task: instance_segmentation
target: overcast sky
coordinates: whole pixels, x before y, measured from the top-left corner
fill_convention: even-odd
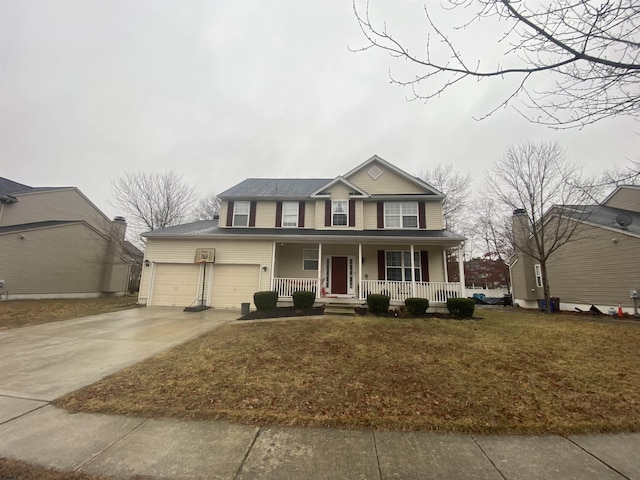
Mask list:
[[[195,187],[198,196],[221,192],[247,177],[335,177],[376,154],[414,175],[441,163],[452,164],[457,171],[475,173],[480,184],[484,170],[511,144],[526,140],[556,140],[567,149],[568,156],[593,171],[639,158],[639,123],[622,117],[577,130],[558,132],[529,123],[508,107],[481,123],[472,119],[489,111],[504,94],[505,86],[499,82],[468,85],[466,90],[425,103],[405,101],[408,92],[389,83],[388,70],[393,60],[381,51],[354,53],[348,50],[365,45],[349,0],[171,0],[0,0],[0,176],[32,186],[76,186],[110,217],[119,214],[109,203],[111,180],[127,171],[176,171]],[[403,5],[409,27],[414,29],[421,2],[396,0]],[[395,15],[393,27],[403,30],[402,15]]]

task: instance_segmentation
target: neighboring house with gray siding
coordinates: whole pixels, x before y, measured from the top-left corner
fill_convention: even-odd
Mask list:
[[[248,179],[219,194],[221,208],[219,220],[196,222],[146,233],[146,250],[139,296],[139,304],[189,306],[200,304],[219,308],[240,307],[242,303],[253,303],[253,293],[262,290],[276,290],[282,302],[290,302],[292,293],[297,290],[315,291],[318,302],[339,301],[361,305],[369,293],[388,293],[396,305],[411,296],[429,298],[432,305],[442,305],[449,296],[464,296],[464,274],[461,282],[448,282],[445,250],[461,245],[465,237],[444,230],[442,209],[443,195],[424,181],[409,174],[376,155],[344,174],[333,178]]]
[[[107,217],[75,187],[32,187],[0,177],[0,299],[11,299],[112,296],[126,293],[131,259],[124,249],[126,222],[121,217],[112,221]]]
[[[551,256],[547,265],[551,297],[559,297],[561,310],[589,309],[592,304],[606,313],[611,307],[617,310],[618,302],[626,313],[633,313],[633,299],[629,296],[632,289],[640,289],[640,266],[638,262],[640,254],[640,186],[619,186],[601,204],[581,206],[564,206],[557,210],[567,216],[581,219],[573,239]],[[544,298],[541,278],[538,273],[539,267],[534,259],[518,251],[510,260],[510,271],[514,301],[525,307],[536,308],[538,299]]]

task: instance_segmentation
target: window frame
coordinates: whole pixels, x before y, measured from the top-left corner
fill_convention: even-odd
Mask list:
[[[393,250],[385,250],[385,280],[390,281],[411,282],[411,251]],[[422,273],[421,252],[417,250],[414,250],[414,261],[415,281],[418,282],[422,281]],[[400,265],[389,265],[389,254],[397,254],[400,253]],[[400,280],[389,280],[389,269],[397,269],[400,273]],[[407,280],[407,269],[409,274],[409,275]]]
[[[349,227],[349,200],[331,200],[331,226],[344,227]],[[339,224],[335,222],[336,218],[336,214],[341,216],[344,215],[345,221],[344,225],[341,223]],[[344,205],[344,213],[337,213],[335,208],[339,205]]]
[[[297,228],[299,219],[299,202],[295,201],[282,201],[282,213],[281,228]],[[287,217],[294,218],[294,223],[287,222]],[[287,213],[287,207],[295,211],[295,216],[292,212]]]
[[[303,271],[318,271],[319,265],[319,248],[312,249],[314,248],[309,248],[307,249],[303,249],[302,263],[303,263],[302,267]],[[316,265],[315,268],[307,268],[306,262],[315,262]],[[307,252],[315,252],[315,258],[307,258]]]
[[[232,226],[237,227],[247,227],[249,226],[251,211],[251,202],[247,201],[235,201],[233,207],[233,219]],[[246,216],[246,223],[242,224],[238,223],[238,217],[243,217]],[[239,206],[246,206],[246,213],[237,211]]]
[[[418,229],[420,224],[419,214],[419,205],[417,201],[395,201],[391,202],[384,202],[383,210],[384,224],[384,229]],[[398,213],[388,213],[387,208],[393,205],[398,205]],[[415,209],[415,213],[406,214],[404,210],[408,205]],[[408,218],[415,218],[415,225],[410,226],[406,224]],[[391,218],[397,219],[397,225],[391,225],[387,220]]]
[[[534,267],[534,273],[536,281],[536,285],[538,288],[542,288],[543,286],[542,276],[541,265],[539,264],[535,264]]]

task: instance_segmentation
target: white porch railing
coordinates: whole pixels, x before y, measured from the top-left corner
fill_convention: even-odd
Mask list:
[[[365,300],[368,294],[380,294],[389,295],[392,301],[403,301],[407,298],[412,297],[426,298],[431,302],[438,302],[445,303],[449,297],[462,297],[462,291],[461,284],[456,282],[415,282],[415,293],[411,282],[375,280],[363,280],[361,284],[361,298]]]
[[[273,289],[278,292],[278,297],[291,297],[293,292],[298,291],[308,291],[317,292],[318,279],[313,278],[289,278],[275,277],[274,280]]]

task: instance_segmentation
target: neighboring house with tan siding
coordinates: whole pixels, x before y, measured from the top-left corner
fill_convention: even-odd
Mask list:
[[[32,187],[0,177],[0,299],[11,299],[112,296],[126,293],[129,277],[131,256],[124,250],[126,223],[120,216],[111,221],[75,187]]]
[[[579,218],[580,223],[572,239],[551,256],[547,264],[551,297],[559,297],[561,310],[588,309],[593,304],[605,313],[611,308],[617,309],[619,302],[626,313],[634,313],[634,304],[630,294],[631,290],[640,289],[640,267],[638,263],[640,252],[640,186],[619,186],[600,205],[566,206],[559,209],[565,216]],[[538,299],[544,298],[541,278],[537,273],[539,267],[535,259],[519,252],[510,259],[510,271],[514,301],[524,307],[536,308]]]
[[[146,233],[146,251],[138,302],[149,305],[182,306],[204,305],[220,308],[239,308],[242,303],[253,303],[253,293],[262,290],[276,290],[282,302],[291,301],[291,294],[297,290],[314,291],[319,302],[339,301],[360,304],[369,293],[388,293],[396,305],[411,296],[430,298],[432,305],[443,304],[450,296],[465,296],[464,282],[448,282],[445,251],[462,243],[465,237],[443,230],[442,205],[444,196],[431,186],[377,156],[373,157],[343,175],[334,178],[306,179],[247,179],[220,194],[221,208],[219,219],[192,223]],[[204,263],[197,263],[203,254],[209,257]]]

